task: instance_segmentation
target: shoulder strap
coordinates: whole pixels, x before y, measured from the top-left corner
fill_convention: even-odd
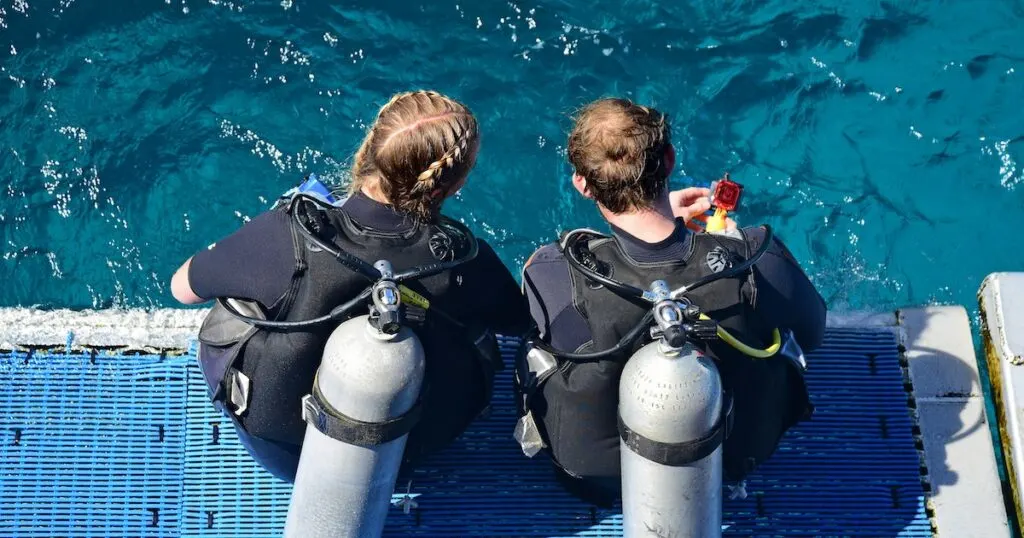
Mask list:
[[[750,293],[749,301],[752,308],[756,308],[757,302],[757,290],[755,275],[756,264],[748,271],[747,280],[749,285]],[[745,251],[745,257],[749,259],[752,255],[751,246],[751,240],[741,228],[739,231],[743,240]]]
[[[280,321],[287,315],[298,293],[302,278],[308,268],[308,264],[306,260],[306,245],[304,240],[297,228],[297,224],[291,220],[289,228],[291,233],[293,248],[293,253],[295,264],[289,288],[280,302],[275,321]]]
[[[739,237],[720,234],[694,234],[694,241],[699,241],[712,243],[715,249],[721,248],[741,258],[740,262],[747,260],[754,254],[751,245],[752,240],[742,229],[738,230]],[[743,295],[748,305],[752,307],[756,306],[757,296],[757,289],[753,266],[743,275],[739,275],[735,277],[746,281],[749,294],[744,291]],[[702,247],[707,251],[709,247],[706,244]]]
[[[611,237],[587,228],[579,228],[566,233],[560,238],[559,248],[565,257],[572,257],[591,270],[606,276],[610,275],[611,267],[608,263],[601,260],[593,253],[592,248],[614,241]],[[573,264],[569,263],[570,277],[575,278]]]
[[[590,228],[578,228],[564,232],[560,235],[558,243],[559,246],[559,250],[564,252],[568,241],[573,236],[579,234],[587,234],[591,239],[608,238],[611,236],[604,235]]]

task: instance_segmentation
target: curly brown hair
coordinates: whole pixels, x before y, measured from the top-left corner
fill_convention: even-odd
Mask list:
[[[452,188],[465,179],[474,165],[479,146],[478,124],[472,113],[464,104],[434,91],[414,91],[395,95],[381,110],[354,158],[350,193],[359,192],[369,178],[378,178],[381,191],[391,205],[398,211],[409,214],[421,221],[431,221],[436,218],[443,200]]]
[[[621,213],[633,210],[650,208],[665,190],[670,171],[666,163],[666,151],[671,143],[669,122],[666,115],[652,108],[637,105],[626,99],[610,98],[596,101],[583,108],[576,117],[569,139],[568,156],[577,174],[586,179],[589,191],[596,201],[613,213]]]

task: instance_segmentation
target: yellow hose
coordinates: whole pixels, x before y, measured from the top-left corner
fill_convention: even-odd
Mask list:
[[[781,347],[781,335],[778,328],[773,329],[773,343],[768,347],[762,350],[751,347],[742,342],[722,327],[718,325],[717,332],[718,337],[732,347],[744,354],[753,358],[765,359],[773,356],[778,352]],[[708,316],[701,314],[701,320],[711,320]]]
[[[718,325],[717,330],[718,337],[735,349],[750,357],[764,359],[774,356],[781,348],[781,335],[778,328],[773,329],[773,343],[765,349],[757,349],[746,345],[722,327]],[[429,308],[429,301],[404,286],[400,286],[403,300],[426,309]],[[709,218],[707,231],[717,231],[725,229],[727,212],[719,208],[713,217]],[[533,256],[524,265],[521,283],[521,290],[525,295],[525,270],[532,260]],[[705,320],[711,320],[708,316],[701,314],[700,319]]]

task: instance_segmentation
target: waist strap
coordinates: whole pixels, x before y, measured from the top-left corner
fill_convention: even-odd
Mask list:
[[[676,443],[665,443],[650,439],[630,429],[624,422],[620,414],[617,415],[620,437],[629,449],[648,460],[664,465],[676,467],[696,462],[712,454],[724,441],[728,436],[732,426],[733,408],[733,397],[726,392],[726,400],[723,404],[721,413],[715,425],[705,437],[691,441]]]
[[[314,382],[313,392],[303,398],[303,417],[306,422],[328,437],[353,445],[369,448],[395,440],[409,433],[418,422],[422,413],[422,393],[413,406],[405,413],[398,417],[375,423],[359,421],[345,415],[324,401]]]

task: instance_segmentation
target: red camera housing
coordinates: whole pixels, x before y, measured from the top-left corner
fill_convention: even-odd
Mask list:
[[[724,177],[712,184],[712,195],[711,202],[713,206],[729,211],[735,211],[739,204],[743,189],[742,185],[731,180],[727,172]]]

